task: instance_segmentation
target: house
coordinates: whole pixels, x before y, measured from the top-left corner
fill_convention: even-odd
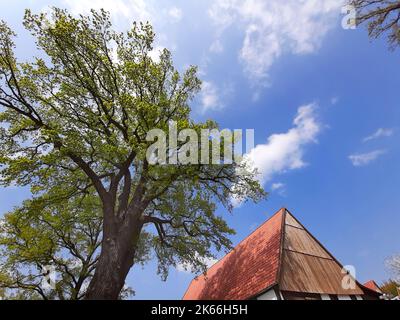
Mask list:
[[[379,286],[377,284],[374,280],[371,280],[363,284],[363,286],[379,293],[382,295],[383,293]]]
[[[379,299],[380,293],[364,286],[354,280],[328,250],[286,209],[282,208],[206,272],[192,280],[183,298],[187,300],[245,300],[249,299],[266,300],[352,300]]]

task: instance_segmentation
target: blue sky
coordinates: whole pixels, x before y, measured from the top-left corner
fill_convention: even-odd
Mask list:
[[[251,154],[262,174],[261,180],[270,195],[267,201],[257,204],[244,204],[228,214],[221,207],[219,211],[238,232],[232,239],[236,244],[282,206],[286,206],[344,265],[355,265],[358,280],[362,282],[372,279],[381,281],[389,277],[384,265],[385,258],[399,252],[400,204],[400,112],[398,89],[400,81],[399,58],[400,51],[389,51],[384,38],[371,42],[364,27],[346,31],[342,27],[341,3],[337,0],[292,0],[283,2],[279,0],[150,1],[134,0],[96,0],[22,1],[0,0],[0,18],[6,20],[18,33],[18,55],[22,60],[35,54],[32,38],[23,31],[21,24],[24,9],[28,7],[36,11],[44,10],[48,5],[65,7],[76,13],[85,12],[92,7],[109,9],[118,28],[125,30],[134,19],[146,19],[152,22],[158,35],[155,53],[164,46],[172,51],[176,66],[182,70],[190,64],[198,65],[204,82],[202,91],[193,103],[193,116],[199,120],[213,118],[226,128],[255,129],[256,148]],[[167,282],[162,282],[156,274],[156,266],[154,260],[143,268],[135,266],[128,278],[128,284],[133,285],[138,299],[180,299],[193,275],[179,270],[172,270]],[[0,215],[30,196],[28,189],[14,188],[0,189]]]

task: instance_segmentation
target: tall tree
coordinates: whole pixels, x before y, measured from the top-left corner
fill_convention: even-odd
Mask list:
[[[102,227],[101,248],[94,273],[86,293],[86,299],[117,299],[124,285],[126,276],[135,262],[144,232],[152,227],[145,245],[155,252],[159,262],[159,272],[165,277],[169,267],[180,263],[191,264],[196,271],[205,270],[204,258],[213,257],[213,246],[218,250],[230,248],[231,244],[227,236],[233,232],[222,218],[215,214],[216,202],[220,203],[230,210],[232,198],[259,200],[266,196],[256,179],[256,173],[244,162],[214,164],[185,164],[155,165],[147,161],[146,154],[151,143],[146,138],[150,130],[157,128],[167,132],[172,120],[177,123],[178,130],[193,129],[200,135],[201,129],[218,128],[215,122],[197,123],[191,120],[189,103],[201,86],[195,67],[191,67],[182,75],[174,68],[170,52],[164,49],[158,61],[152,61],[151,55],[154,32],[149,24],[134,24],[128,32],[118,33],[112,29],[109,14],[104,11],[94,12],[88,16],[73,17],[64,10],[54,8],[50,19],[47,14],[34,15],[27,9],[23,23],[36,39],[37,48],[45,55],[25,63],[18,63],[14,55],[14,34],[4,22],[0,26],[0,124],[0,170],[1,180],[4,185],[30,185],[35,199],[45,194],[57,194],[61,188],[75,193],[96,192],[101,209]],[[186,151],[184,142],[167,150],[168,155]]]
[[[370,36],[376,38],[387,32],[388,34],[388,39],[392,49],[400,45],[400,0],[351,0],[350,4],[356,8],[357,12],[356,22],[359,24],[367,23]]]

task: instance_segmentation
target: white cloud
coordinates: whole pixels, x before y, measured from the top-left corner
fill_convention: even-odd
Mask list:
[[[216,86],[211,82],[205,81],[204,81],[202,85],[201,97],[202,105],[202,111],[204,112],[211,109],[218,109],[221,105]]]
[[[369,136],[368,136],[363,139],[363,142],[367,142],[373,140],[383,137],[391,137],[394,133],[394,129],[386,128],[379,128],[376,132]]]
[[[243,63],[245,71],[251,79],[259,83],[261,79],[265,85],[268,80],[268,73],[274,62],[285,53],[300,54],[312,53],[318,50],[324,37],[334,26],[339,17],[341,7],[345,0],[289,0],[285,1],[279,0],[216,0],[208,12],[217,27],[217,36],[220,37],[224,30],[233,24],[244,30],[244,39],[239,56]]]
[[[97,9],[95,10],[104,9],[110,12],[114,19],[119,19],[123,18],[130,22],[135,20],[144,21],[152,21],[153,15],[153,10],[151,9],[150,2],[152,1],[138,0],[93,0],[89,1],[75,0],[63,0],[64,4],[67,5],[73,14],[85,14],[89,13],[91,9]]]
[[[303,158],[306,146],[311,143],[315,143],[317,137],[321,130],[322,125],[317,121],[315,113],[316,106],[315,103],[299,107],[296,117],[293,122],[294,127],[289,130],[285,133],[271,135],[265,144],[258,145],[245,156],[250,162],[253,167],[258,169],[259,173],[259,181],[263,184],[271,180],[274,175],[288,171],[304,167],[306,164]]]
[[[353,165],[357,167],[365,166],[369,164],[377,159],[381,156],[387,152],[384,150],[377,150],[367,153],[350,155],[349,158]]]
[[[114,21],[114,23],[125,28],[126,24],[130,24],[134,21],[148,21],[154,25],[157,24],[161,24],[165,21],[179,22],[183,18],[183,13],[181,9],[177,7],[165,8],[160,9],[160,5],[153,0],[93,0],[89,1],[75,0],[63,0],[63,4],[66,5],[73,14],[88,14],[91,9],[99,10],[100,9],[104,9],[110,13]],[[166,15],[169,19],[165,19]]]
[[[181,264],[177,264],[176,268],[178,272],[194,273],[194,269],[192,265],[188,263],[179,263]],[[209,258],[203,258],[201,259],[206,266],[208,268],[209,268],[217,262],[219,261],[217,259]]]
[[[223,84],[222,86],[218,86],[213,82],[207,81],[203,81],[202,86],[201,95],[200,93],[201,101],[201,112],[204,113],[208,111],[215,110],[219,110],[225,107],[225,103],[227,99],[229,99],[233,92],[233,85],[229,83]]]
[[[168,14],[172,19],[174,22],[178,22],[182,19],[183,15],[183,13],[181,9],[176,7],[173,7],[168,10]]]

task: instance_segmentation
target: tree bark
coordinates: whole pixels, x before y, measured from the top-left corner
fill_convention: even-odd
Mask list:
[[[127,276],[134,263],[134,259],[136,250],[143,224],[139,219],[127,219],[122,224],[122,226],[117,228],[106,228],[110,226],[104,226],[103,231],[103,236],[101,252],[96,267],[95,273],[90,283],[85,296],[85,300],[117,300],[124,285]]]

